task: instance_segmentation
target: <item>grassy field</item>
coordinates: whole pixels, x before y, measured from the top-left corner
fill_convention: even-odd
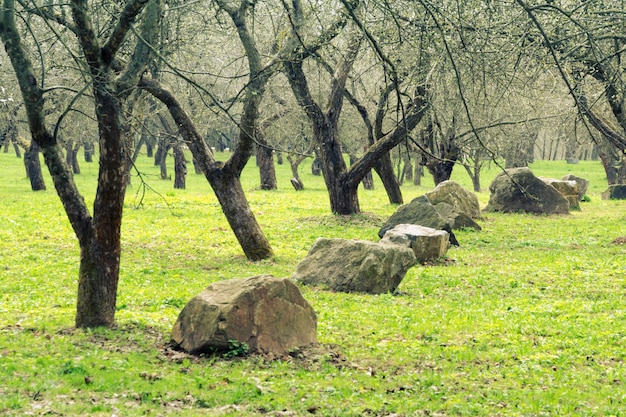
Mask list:
[[[204,177],[189,174],[186,190],[174,190],[172,182],[159,180],[158,171],[145,156],[138,164],[149,189],[136,176],[128,193],[123,230],[123,251],[116,328],[85,331],[72,329],[78,268],[78,246],[54,190],[31,193],[21,161],[12,154],[0,153],[0,402],[0,415],[191,416],[267,415],[272,416],[553,416],[557,415],[596,416],[626,416],[626,246],[611,243],[615,238],[626,235],[626,202],[600,200],[606,183],[599,161],[568,165],[564,162],[536,162],[532,167],[536,174],[557,178],[570,172],[591,179],[590,201],[572,215],[551,217],[524,215],[485,214],[482,232],[458,231],[461,247],[450,249],[447,265],[415,266],[399,286],[400,295],[343,294],[302,287],[302,292],[317,312],[319,347],[296,352],[278,361],[256,356],[245,358],[191,357],[169,349],[169,333],[184,303],[214,281],[266,273],[289,277],[317,237],[337,237],[376,240],[379,225],[396,207],[389,205],[379,182],[375,191],[360,191],[363,215],[346,219],[331,217],[322,180],[310,175],[308,162],[301,170],[306,191],[296,193],[288,182],[288,166],[278,166],[279,191],[258,191],[258,173],[251,163],[243,179],[251,204],[275,251],[275,260],[253,263],[245,260]],[[77,181],[88,202],[93,199],[97,166],[83,162]],[[404,184],[405,202],[433,188],[427,177],[422,187]],[[471,183],[460,167],[452,178],[469,188]],[[485,189],[497,171],[493,168],[482,177]],[[478,194],[483,207],[488,201],[487,191]]]

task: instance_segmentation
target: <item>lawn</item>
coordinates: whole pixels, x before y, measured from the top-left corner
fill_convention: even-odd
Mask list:
[[[599,194],[608,187],[599,162],[538,162],[530,166],[538,176],[559,177],[571,173],[591,179],[590,200],[569,215],[553,217],[489,213],[480,221],[483,231],[458,231],[459,247],[448,251],[449,262],[411,268],[395,295],[369,295],[334,293],[302,286],[301,291],[317,312],[319,346],[298,350],[279,360],[262,357],[192,357],[171,349],[168,336],[180,310],[190,298],[215,281],[267,273],[282,277],[290,276],[317,237],[337,237],[376,240],[380,223],[397,208],[389,204],[379,181],[374,191],[360,190],[362,215],[345,218],[331,217],[322,179],[311,175],[308,161],[300,169],[306,189],[296,193],[288,182],[289,166],[278,164],[279,190],[259,191],[258,171],[252,162],[242,178],[252,206],[277,255],[272,261],[247,262],[236,242],[204,177],[189,173],[186,190],[174,190],[172,181],[160,181],[157,169],[146,156],[137,161],[141,177],[133,176],[124,214],[123,247],[116,328],[86,331],[73,329],[79,248],[54,190],[32,193],[21,162],[14,154],[0,153],[0,329],[0,415],[193,416],[290,416],[470,416],[589,416],[626,415],[626,246],[612,243],[615,238],[626,235],[626,201],[602,201]],[[87,201],[93,201],[97,165],[81,162],[82,173],[75,178]],[[433,188],[428,176],[421,187],[403,184],[405,202]],[[471,189],[471,182],[461,167],[456,167],[453,179]],[[493,166],[481,179],[486,189],[497,170]],[[488,190],[477,194],[483,207],[489,199]]]

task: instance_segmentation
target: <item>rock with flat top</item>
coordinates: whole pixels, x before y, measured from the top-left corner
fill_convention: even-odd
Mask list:
[[[381,242],[388,242],[408,247],[413,250],[417,261],[423,262],[441,257],[445,255],[450,245],[448,232],[417,225],[409,224],[400,224],[389,230],[385,234]]]
[[[409,268],[415,265],[416,259],[413,250],[407,247],[384,242],[373,242],[362,240],[333,239],[319,238],[314,243],[306,257],[298,264],[296,270],[292,276],[293,279],[306,285],[321,286],[337,292],[357,292],[375,294],[394,292],[404,277]]]
[[[451,244],[458,246],[458,242],[452,230],[451,224],[441,216],[433,205],[425,195],[413,199],[410,203],[401,206],[391,215],[379,230],[378,235],[381,239],[386,232],[399,224],[413,224],[428,227],[439,230],[444,230],[450,234],[449,239]]]

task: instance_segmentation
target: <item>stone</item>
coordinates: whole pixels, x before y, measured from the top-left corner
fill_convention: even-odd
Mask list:
[[[416,259],[412,249],[402,246],[385,242],[373,242],[362,240],[355,240],[319,238],[315,241],[306,257],[298,264],[291,278],[306,285],[323,286],[333,291],[344,292],[356,292],[374,294],[394,292],[410,268],[415,265]]]
[[[450,245],[448,232],[417,225],[409,224],[400,224],[389,230],[385,234],[381,242],[387,241],[391,243],[408,247],[412,249],[418,262],[423,262],[441,257],[445,255]]]
[[[458,246],[458,242],[452,230],[451,224],[439,214],[433,205],[425,195],[413,199],[410,203],[398,207],[395,213],[390,216],[378,232],[378,236],[382,238],[387,230],[389,230],[399,224],[413,224],[428,227],[439,230],[443,230],[448,231],[450,243]]]
[[[172,330],[172,339],[181,349],[194,354],[228,350],[234,341],[240,344],[247,344],[250,352],[270,353],[280,355],[294,348],[306,346],[317,342],[316,328],[317,320],[314,310],[301,294],[299,288],[287,278],[276,278],[271,275],[260,275],[243,279],[233,279],[214,283],[192,299],[182,310]]]
[[[481,217],[480,205],[477,195],[465,189],[456,182],[448,180],[442,182],[435,187],[435,189],[425,194],[429,201],[435,206],[443,202],[451,205],[460,213],[464,213],[470,217],[475,219]]]
[[[582,202],[588,190],[589,184],[589,180],[576,176],[572,174],[569,174],[562,177],[561,179],[565,181],[575,181],[578,186],[578,200]]]
[[[626,184],[619,184],[615,185],[609,185],[608,189],[602,193],[602,199],[607,200],[626,200]]]
[[[491,193],[489,202],[486,208],[487,211],[516,212],[522,212],[538,214],[569,214],[569,202],[553,187],[545,183],[534,175],[530,169],[526,167],[506,169],[496,176],[489,187]]]
[[[296,191],[300,191],[304,189],[304,186],[302,182],[299,178],[292,177],[290,180],[290,181],[292,185]]]
[[[571,209],[580,209],[580,202],[578,198],[578,185],[576,181],[561,180],[550,178],[538,177],[547,184],[553,187],[567,199]]]
[[[469,228],[479,231],[482,230],[481,226],[473,219],[465,213],[459,212],[456,208],[449,204],[444,202],[440,202],[434,206],[437,211],[441,217],[447,220],[453,230],[459,230]]]

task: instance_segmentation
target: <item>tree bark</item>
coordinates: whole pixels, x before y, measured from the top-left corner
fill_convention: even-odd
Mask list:
[[[93,162],[94,146],[92,142],[90,141],[85,141],[83,146],[84,152],[84,162],[89,163]]]
[[[419,186],[421,185],[421,180],[423,176],[423,166],[421,163],[417,162],[415,165],[413,179],[413,184]]]
[[[31,184],[32,191],[37,191],[46,190],[46,187],[42,172],[39,156],[39,148],[36,141],[33,140],[24,154],[24,161],[26,172]]]
[[[386,153],[377,160],[374,166],[375,171],[380,178],[387,194],[390,204],[403,204],[403,198],[399,182],[394,172],[391,157],[389,153]]]
[[[174,168],[175,172],[174,189],[186,189],[186,179],[187,169],[186,160],[182,149],[182,145],[180,141],[176,141],[173,146],[174,158]]]
[[[278,188],[274,163],[273,150],[268,145],[261,131],[257,130],[256,138],[258,143],[256,152],[258,165],[260,174],[260,188],[263,190],[274,190]]]
[[[159,151],[156,155],[159,157],[158,164],[160,168],[160,176],[162,180],[169,180],[170,178],[167,173],[167,158],[169,150],[171,147],[171,139],[169,134],[163,134],[159,143]]]

